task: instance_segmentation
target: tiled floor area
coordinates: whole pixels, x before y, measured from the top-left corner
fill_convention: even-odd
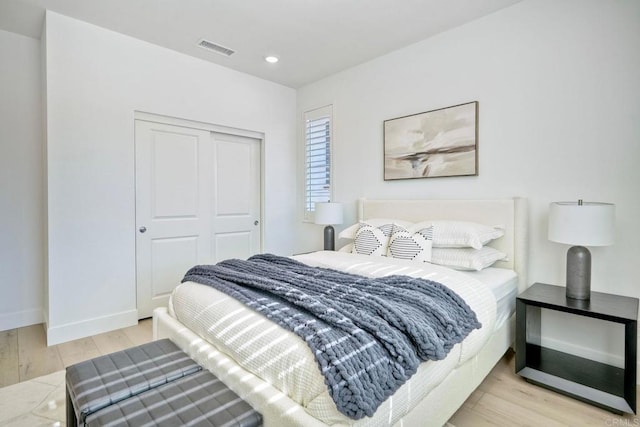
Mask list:
[[[0,425],[9,427],[56,427],[65,426],[65,370],[57,372],[6,387],[0,389]]]

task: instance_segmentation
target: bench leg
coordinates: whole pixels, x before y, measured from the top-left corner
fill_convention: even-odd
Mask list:
[[[73,404],[72,400],[69,393],[68,388],[66,391],[66,423],[67,427],[73,427],[78,426],[78,422]]]

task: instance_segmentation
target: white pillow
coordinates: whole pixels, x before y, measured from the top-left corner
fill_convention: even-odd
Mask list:
[[[491,247],[482,247],[481,249],[465,248],[432,248],[431,262],[437,264],[453,268],[459,270],[474,270],[479,271],[492,265],[497,261],[506,259],[507,255]]]
[[[427,227],[433,225],[433,248],[469,248],[480,249],[487,243],[504,235],[503,227],[497,226],[489,226],[472,222],[462,221],[453,221],[438,220],[434,221],[427,221],[415,224],[408,231],[416,231]]]
[[[350,242],[340,248],[337,252],[352,253],[353,251],[353,246],[354,246],[353,242]]]
[[[410,222],[401,220],[378,218],[368,219],[368,220],[359,222],[352,225],[341,231],[338,235],[339,238],[348,239],[355,239],[356,232],[357,232],[361,224],[365,224],[370,225],[374,227],[378,227],[382,226],[386,224],[396,224],[406,229],[407,229],[413,224]]]
[[[406,231],[396,231],[390,238],[387,256],[390,257],[425,262],[431,261],[432,253],[432,244],[433,228],[429,227],[414,233]]]
[[[406,230],[392,223],[388,223],[377,227],[364,223],[361,223],[355,235],[352,253],[376,256],[386,256],[388,250],[389,240],[392,234],[396,231],[404,231]]]

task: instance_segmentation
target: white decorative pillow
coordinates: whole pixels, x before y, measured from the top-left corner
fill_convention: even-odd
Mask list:
[[[459,270],[474,270],[479,271],[492,265],[497,261],[506,259],[507,255],[491,247],[482,247],[481,249],[465,248],[432,248],[431,263],[437,264],[453,268]]]
[[[388,250],[389,240],[392,234],[397,230],[399,231],[405,229],[395,225],[392,223],[384,224],[379,227],[375,227],[365,223],[361,223],[355,235],[352,253],[376,256],[386,256]]]
[[[431,261],[432,253],[432,246],[433,228],[429,227],[414,233],[406,231],[396,231],[390,238],[387,256],[395,258],[427,262]]]
[[[504,235],[504,230],[499,226],[489,226],[472,222],[462,221],[452,221],[438,220],[422,222],[414,225],[408,231],[418,230],[433,225],[433,248],[469,248],[480,249],[487,243]]]
[[[368,220],[359,222],[352,225],[341,231],[338,235],[339,238],[346,239],[355,239],[356,232],[357,232],[361,224],[369,225],[375,227],[379,227],[388,224],[395,224],[404,228],[407,229],[413,224],[410,222],[401,220],[378,218],[368,219]]]

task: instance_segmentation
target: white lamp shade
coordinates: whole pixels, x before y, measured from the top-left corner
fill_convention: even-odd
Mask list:
[[[317,224],[324,224],[328,225],[341,224],[343,223],[343,208],[341,203],[326,202],[324,203],[315,203],[315,213],[314,222]]]
[[[584,246],[606,246],[614,243],[614,228],[615,208],[614,204],[594,202],[584,202],[580,204],[576,202],[555,202],[550,204],[549,214],[548,239],[560,243]]]

